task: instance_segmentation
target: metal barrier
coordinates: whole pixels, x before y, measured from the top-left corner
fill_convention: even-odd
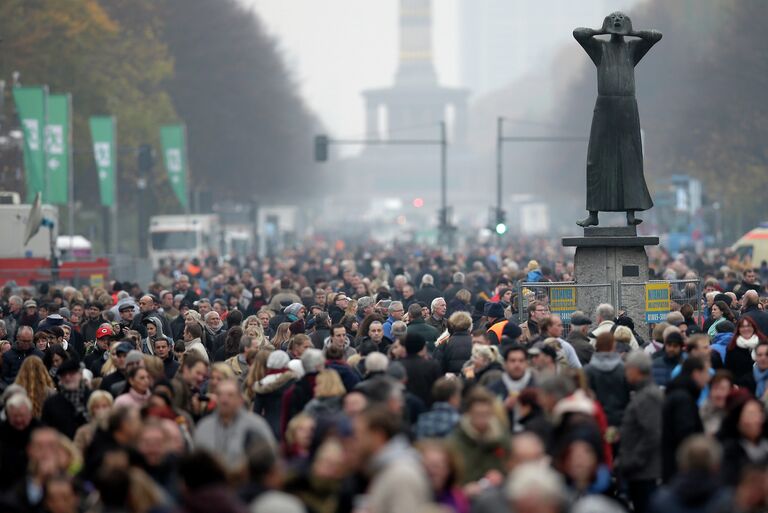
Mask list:
[[[702,282],[698,279],[689,279],[685,280],[666,280],[637,283],[619,282],[617,287],[618,307],[618,312],[625,312],[634,319],[637,327],[647,325],[649,336],[653,325],[664,321],[668,313],[673,310],[678,310],[683,304],[688,304],[694,309],[694,316],[698,316],[701,312]]]
[[[527,307],[533,301],[538,301],[547,306],[550,312],[559,316],[563,323],[564,329],[563,338],[570,332],[570,321],[572,313],[578,309],[590,315],[600,303],[607,303],[614,304],[614,287],[613,283],[591,284],[578,284],[574,282],[522,282],[517,285],[518,322],[523,324],[527,319]]]
[[[668,313],[685,304],[690,304],[696,317],[701,313],[702,282],[698,279],[653,281],[635,283],[624,282],[593,284],[580,284],[573,282],[521,282],[517,284],[517,323],[524,323],[527,319],[527,307],[533,301],[538,301],[547,306],[551,313],[559,315],[564,324],[564,338],[569,331],[571,314],[577,310],[583,311],[594,320],[594,312],[599,304],[606,303],[616,306],[616,315],[625,314],[634,320],[637,333],[650,335],[653,325],[665,320]]]

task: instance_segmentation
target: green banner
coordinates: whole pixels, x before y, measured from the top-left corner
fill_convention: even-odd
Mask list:
[[[186,133],[185,126],[182,124],[178,125],[170,125],[161,127],[160,132],[164,163],[169,176],[170,183],[182,207],[186,208],[188,203],[187,194],[187,180]]]
[[[44,202],[54,204],[66,204],[68,200],[68,176],[70,165],[69,161],[70,157],[70,100],[68,94],[48,94],[46,107],[47,123],[45,129],[46,185],[46,193],[43,198]]]
[[[45,158],[43,144],[43,134],[45,122],[46,96],[46,89],[41,86],[33,87],[15,87],[12,91],[24,138],[24,164],[26,179],[26,202],[31,204],[38,191],[44,194],[45,184],[45,173],[44,166]]]
[[[89,121],[93,144],[94,157],[97,167],[101,202],[102,206],[111,207],[115,204],[116,180],[116,138],[115,121],[113,117],[103,116],[91,117]]]

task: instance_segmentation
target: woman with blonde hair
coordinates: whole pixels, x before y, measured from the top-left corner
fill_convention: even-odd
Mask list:
[[[462,371],[467,379],[475,383],[482,385],[487,385],[501,378],[503,372],[503,368],[498,351],[494,346],[487,346],[476,344],[472,349],[472,355],[467,365],[465,365]]]
[[[633,341],[634,339],[632,332],[628,327],[620,325],[615,327],[615,330],[613,334],[616,345],[615,346],[615,351],[621,355],[624,356],[632,350],[639,349],[637,347],[633,347]],[[637,346],[637,341],[634,345]]]
[[[254,396],[254,385],[267,375],[267,361],[270,354],[275,351],[270,344],[258,350],[252,363],[250,364],[249,371],[243,386],[246,398],[249,404],[252,403]]]
[[[289,463],[305,459],[309,456],[309,452],[316,424],[315,420],[312,416],[302,413],[292,418],[288,423],[285,434],[283,446],[284,455]]]
[[[25,389],[32,404],[32,413],[35,418],[40,418],[42,411],[43,404],[47,398],[55,393],[55,385],[43,362],[39,357],[33,355],[24,359],[14,382],[16,384],[21,386]]]
[[[291,323],[287,322],[284,322],[279,324],[274,337],[270,341],[270,343],[275,350],[282,350],[282,345],[288,342],[291,336],[290,330],[289,330]]]
[[[217,362],[212,365],[209,379],[207,383],[207,388],[206,395],[215,397],[216,396],[218,384],[223,381],[229,379],[235,379],[236,377],[231,367],[227,364],[223,362]]]
[[[244,320],[241,326],[245,336],[249,336],[253,340],[258,340],[258,346],[260,347],[266,343],[266,339],[261,321],[257,315],[251,315]]]
[[[315,418],[332,415],[341,411],[342,405],[342,398],[347,392],[337,371],[332,369],[326,369],[317,374],[314,390],[314,397],[304,408],[303,412],[310,415]]]
[[[106,377],[107,375],[111,374],[117,370],[117,366],[116,361],[117,355],[116,350],[121,342],[117,341],[111,344],[109,351],[109,357],[103,365],[101,369],[101,374],[102,378]]]
[[[75,446],[83,452],[88,447],[93,439],[94,434],[100,422],[108,417],[114,403],[114,399],[109,392],[101,390],[96,390],[91,393],[87,403],[86,407],[90,421],[86,424],[79,427],[75,434],[74,439]]]

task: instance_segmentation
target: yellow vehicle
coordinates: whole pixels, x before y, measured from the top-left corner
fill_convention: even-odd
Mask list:
[[[746,265],[758,266],[764,261],[768,261],[768,223],[762,223],[761,225],[753,229],[740,238],[732,247],[738,256],[740,262]]]

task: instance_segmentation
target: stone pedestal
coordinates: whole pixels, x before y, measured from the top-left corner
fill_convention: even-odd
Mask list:
[[[628,227],[594,227],[584,228],[584,237],[566,237],[561,240],[565,247],[576,247],[574,263],[576,285],[599,284],[610,284],[610,287],[586,287],[577,289],[577,306],[593,318],[596,306],[603,302],[613,304],[617,311],[625,311],[634,320],[636,331],[645,337],[648,331],[645,319],[645,309],[644,284],[649,278],[648,261],[645,246],[659,245],[659,237],[638,237],[634,226]]]

